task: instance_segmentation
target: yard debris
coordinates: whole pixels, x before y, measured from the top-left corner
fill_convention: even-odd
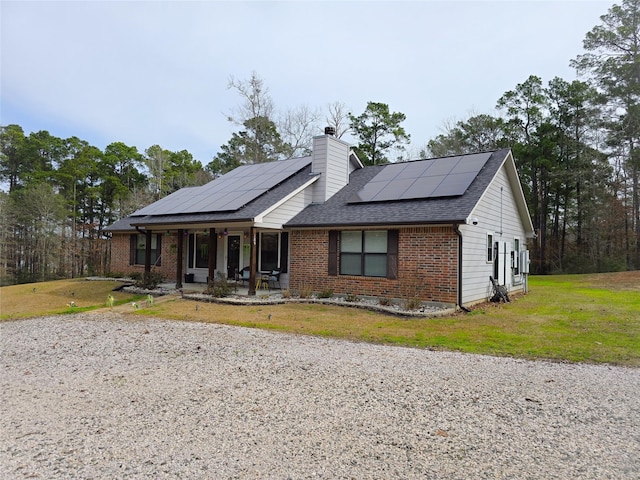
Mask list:
[[[491,302],[497,302],[504,301],[505,303],[510,302],[509,296],[508,295],[508,291],[507,287],[503,285],[499,285],[497,281],[491,276],[488,276],[492,284],[493,289],[493,293],[490,299]]]

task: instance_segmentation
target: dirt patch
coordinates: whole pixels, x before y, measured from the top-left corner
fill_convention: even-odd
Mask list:
[[[595,288],[601,288],[613,290],[628,290],[640,292],[640,270],[635,271],[617,272],[593,274],[576,276],[576,279],[582,284]]]

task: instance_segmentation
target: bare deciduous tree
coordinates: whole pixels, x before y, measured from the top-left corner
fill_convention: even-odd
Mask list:
[[[318,134],[320,130],[319,124],[320,114],[318,110],[313,110],[305,104],[301,106],[287,110],[280,118],[278,122],[278,129],[284,142],[291,146],[291,157],[295,157],[307,155],[311,154],[312,140],[313,136]]]
[[[247,121],[255,118],[262,117],[272,120],[274,115],[275,108],[267,86],[265,86],[263,78],[262,80],[254,70],[248,80],[239,80],[231,75],[228,82],[227,88],[235,90],[243,100],[241,104],[231,111],[227,116],[228,121],[241,126]]]
[[[349,110],[345,104],[341,102],[336,101],[327,105],[327,113],[325,120],[329,126],[335,127],[336,133],[336,138],[342,138],[347,133],[351,131],[349,116]]]

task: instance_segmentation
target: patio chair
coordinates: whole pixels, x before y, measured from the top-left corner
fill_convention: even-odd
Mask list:
[[[281,289],[280,282],[280,276],[281,272],[278,270],[273,270],[270,274],[268,279],[269,285],[273,285],[274,289],[275,288]],[[277,283],[277,288],[276,286]]]
[[[244,285],[245,281],[249,286],[250,274],[250,267],[245,267],[237,274],[236,279],[237,282],[241,282],[244,287]]]

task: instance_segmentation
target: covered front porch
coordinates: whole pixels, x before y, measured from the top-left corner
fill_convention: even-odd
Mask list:
[[[261,282],[250,295],[250,290],[248,282],[244,283],[235,283],[231,282],[231,295],[240,297],[269,295],[280,294],[283,290],[280,286],[275,285],[271,282]],[[191,294],[202,294],[206,292],[209,284],[202,282],[184,283],[179,289],[184,295]],[[163,282],[158,285],[158,288],[167,291],[172,291],[177,288],[175,282]]]
[[[225,278],[240,290],[246,290],[246,295],[255,295],[257,290],[263,289],[288,288],[288,252],[289,244],[288,233],[277,229],[261,228],[252,225],[226,224],[215,225],[184,225],[184,229],[168,225],[139,230],[135,247],[138,251],[131,254],[144,258],[145,273],[160,265],[166,281],[174,280],[171,288],[197,290],[204,290],[209,282],[221,276]]]

